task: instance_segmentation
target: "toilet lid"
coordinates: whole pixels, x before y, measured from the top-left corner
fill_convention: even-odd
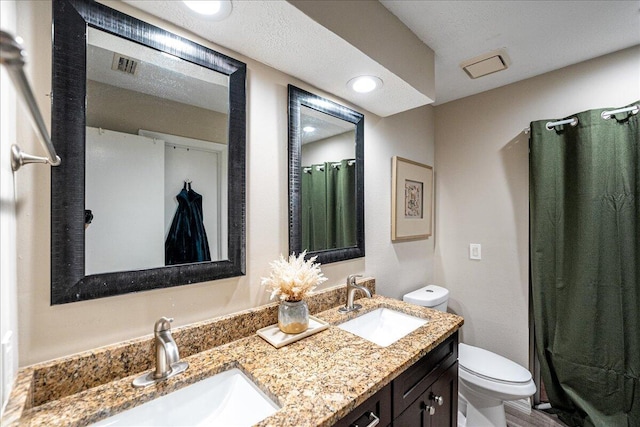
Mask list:
[[[470,373],[490,380],[512,383],[526,383],[532,380],[530,372],[520,365],[506,358],[484,349],[461,343],[459,345],[459,367]]]

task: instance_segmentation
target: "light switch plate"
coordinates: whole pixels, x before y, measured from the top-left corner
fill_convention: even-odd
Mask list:
[[[469,258],[472,260],[481,260],[481,244],[474,243],[470,243],[469,248]]]

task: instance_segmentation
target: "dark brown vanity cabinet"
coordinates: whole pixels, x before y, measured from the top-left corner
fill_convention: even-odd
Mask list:
[[[455,427],[457,423],[457,363],[451,366],[415,401],[406,408],[393,422],[393,427]]]
[[[336,423],[333,427],[363,427],[376,425],[380,427],[386,427],[391,425],[392,417],[392,388],[390,383]],[[377,424],[375,422],[377,418],[379,420]]]
[[[348,427],[365,427],[371,425],[401,427],[457,427],[458,363],[458,332],[450,337],[401,374],[389,384],[334,425]],[[380,419],[379,423],[375,424],[376,417]]]

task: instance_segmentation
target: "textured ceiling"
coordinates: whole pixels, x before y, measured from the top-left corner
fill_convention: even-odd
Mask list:
[[[640,1],[523,1],[436,1],[380,0],[383,5],[393,13],[423,41],[436,52],[436,105],[498,87],[629,47],[640,44]],[[458,65],[463,61],[499,48],[505,48],[511,60],[511,66],[507,69],[472,81]]]
[[[303,145],[308,143],[325,139],[348,132],[355,132],[355,124],[346,121],[302,105],[300,117],[301,121],[301,128],[303,129],[302,140]],[[303,131],[306,126],[310,126],[315,129],[311,132]],[[352,139],[356,137],[354,135]]]
[[[233,1],[233,9],[230,16],[223,21],[213,22],[191,11],[180,1],[124,0],[127,4],[186,29],[214,43],[280,70],[327,92],[344,99],[381,116],[386,116],[423,105],[432,101],[409,84],[344,40],[310,18],[286,1]],[[347,88],[347,81],[362,74],[375,74],[384,81],[383,89],[371,94],[358,94]]]
[[[394,14],[436,53],[436,104],[440,104],[538,75],[640,43],[640,1],[524,1],[463,1],[381,0],[382,4]],[[259,61],[381,116],[385,116],[429,103],[428,99],[403,80],[284,0],[233,0],[233,10],[229,18],[220,22],[211,22],[190,12],[180,1],[144,1],[124,0],[133,6],[189,30],[214,43]],[[498,48],[504,48],[512,60],[509,69],[474,80],[469,79],[459,67],[460,62]],[[347,90],[346,83],[349,79],[360,74],[376,74],[386,82],[381,92],[359,95]],[[385,32],[385,28],[371,28],[359,22],[364,31]]]
[[[87,52],[87,79],[105,84],[170,100],[181,103],[228,114],[228,77],[216,72],[138,44],[93,28],[89,28]],[[135,76],[111,69],[114,54],[124,55],[137,61]]]

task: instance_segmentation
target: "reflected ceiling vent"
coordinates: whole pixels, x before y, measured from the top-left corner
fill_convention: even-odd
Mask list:
[[[490,74],[507,69],[510,63],[507,55],[505,51],[501,49],[487,53],[463,62],[460,65],[470,78],[475,79]]]
[[[112,70],[116,71],[120,71],[131,75],[135,75],[137,69],[138,61],[132,58],[123,55],[118,53],[114,53],[112,65]]]

